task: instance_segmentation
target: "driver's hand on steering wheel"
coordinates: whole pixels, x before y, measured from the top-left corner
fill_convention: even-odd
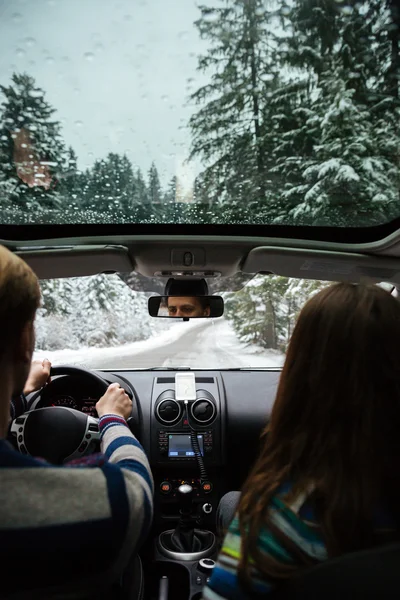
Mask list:
[[[24,388],[24,394],[27,395],[43,387],[46,383],[50,381],[50,377],[51,363],[47,358],[43,360],[36,360],[32,361],[30,371],[26,382]]]
[[[106,392],[99,400],[96,404],[96,408],[99,418],[107,414],[114,414],[122,417],[126,420],[131,416],[132,410],[132,401],[121,386],[117,383],[113,383],[108,388]]]

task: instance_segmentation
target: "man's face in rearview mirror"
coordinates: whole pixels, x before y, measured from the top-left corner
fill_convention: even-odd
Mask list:
[[[171,317],[183,318],[210,317],[210,307],[206,298],[196,297],[169,297],[167,305],[168,311],[168,315]]]

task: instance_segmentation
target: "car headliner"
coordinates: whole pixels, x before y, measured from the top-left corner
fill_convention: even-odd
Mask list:
[[[132,273],[143,282],[148,278],[162,282],[172,276],[184,277],[203,276],[207,278],[213,291],[240,289],[245,280],[257,273],[268,273],[297,278],[339,281],[369,282],[388,281],[400,287],[400,228],[393,222],[385,226],[371,228],[265,227],[165,225],[160,232],[158,226],[117,225],[113,226],[5,226],[0,226],[1,242],[24,258],[41,278],[84,276],[100,273],[119,272],[126,278]],[[181,255],[182,251],[192,252],[194,259],[192,266],[186,268],[174,258]],[[148,280],[148,291],[154,291],[154,285]],[[197,228],[198,235],[190,234],[193,227]],[[243,274],[244,279],[238,279],[238,274]],[[217,236],[216,229],[222,229]]]

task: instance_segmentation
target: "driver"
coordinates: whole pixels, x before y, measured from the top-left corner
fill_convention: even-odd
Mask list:
[[[40,459],[18,453],[6,440],[10,418],[10,399],[14,399],[11,408],[12,417],[16,417],[26,409],[21,392],[42,386],[48,379],[51,365],[47,360],[30,367],[34,345],[34,317],[40,301],[40,292],[37,278],[24,261],[0,245],[0,328],[2,339],[0,351],[0,534],[2,542],[0,549],[2,569],[7,575],[2,582],[2,595],[25,586],[33,599],[33,589],[39,590],[37,597],[42,597],[40,590],[61,585],[63,590],[76,590],[78,582],[89,593],[118,578],[148,532],[152,517],[153,481],[148,462],[141,445],[131,432],[125,420],[132,414],[132,401],[117,383],[112,384],[96,404],[99,420],[102,453],[61,466],[54,466]]]
[[[187,318],[210,317],[210,305],[207,297],[177,296],[169,296],[167,305],[169,317]]]

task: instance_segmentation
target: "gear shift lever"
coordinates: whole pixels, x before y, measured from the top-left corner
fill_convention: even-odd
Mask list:
[[[169,558],[174,557],[172,558],[185,561],[192,560],[197,560],[207,555],[215,549],[215,536],[212,532],[195,528],[195,520],[193,514],[193,489],[191,485],[187,484],[183,484],[178,487],[179,509],[179,520],[175,529],[166,531],[160,534],[158,541],[159,547],[162,553]]]
[[[189,517],[192,512],[192,504],[193,488],[188,484],[182,484],[178,489],[180,504],[180,513],[181,517],[184,516]]]
[[[187,484],[182,484],[178,489],[180,504],[180,514],[179,521],[176,528],[172,533],[167,544],[170,550],[181,553],[188,553],[199,552],[211,546],[214,538],[211,532],[199,530],[194,527],[195,523],[192,514],[192,505],[193,487]]]

